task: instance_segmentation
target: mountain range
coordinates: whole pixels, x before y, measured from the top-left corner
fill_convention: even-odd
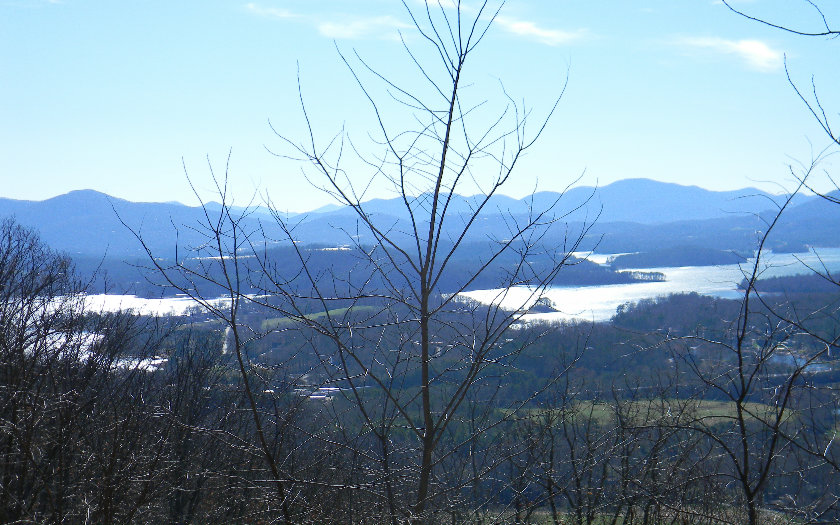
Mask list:
[[[678,245],[731,250],[750,250],[784,197],[749,188],[723,192],[644,179],[627,179],[601,187],[575,187],[563,193],[539,192],[520,200],[497,194],[483,207],[471,231],[471,240],[478,241],[491,237],[503,237],[512,221],[521,220],[533,210],[544,210],[554,205],[552,216],[565,225],[545,241],[559,243],[572,232],[587,232],[581,247],[607,253],[642,251]],[[42,201],[29,201],[0,198],[0,217],[13,216],[20,223],[38,230],[43,240],[55,249],[76,256],[125,258],[146,256],[144,245],[156,256],[173,256],[176,245],[185,248],[201,244],[205,239],[201,225],[206,222],[206,213],[217,218],[221,205],[210,202],[205,208],[188,206],[178,203],[151,203],[133,202],[90,190],[79,190]],[[807,245],[840,246],[840,207],[818,196],[796,196],[770,240],[773,249],[795,251]],[[337,246],[350,242],[349,236],[359,233],[355,211],[346,207],[329,206],[312,212],[286,216],[297,242]],[[402,199],[373,199],[364,203],[364,209],[379,223],[396,232],[406,231],[409,225]],[[284,234],[266,208],[256,207],[241,221],[250,231],[262,231],[268,239],[284,239]],[[478,197],[453,196],[448,212],[451,217],[462,217],[476,209]],[[428,196],[420,195],[411,205],[416,209],[426,206]],[[354,239],[362,244],[374,242],[362,234]],[[463,220],[450,220],[453,235]]]

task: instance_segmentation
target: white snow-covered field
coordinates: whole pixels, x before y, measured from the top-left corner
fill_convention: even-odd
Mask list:
[[[94,311],[113,312],[130,310],[137,314],[148,315],[185,315],[189,308],[197,306],[194,301],[185,297],[147,299],[131,295],[101,294],[95,294],[84,297],[87,308]]]

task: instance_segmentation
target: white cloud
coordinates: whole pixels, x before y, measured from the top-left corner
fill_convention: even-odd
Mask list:
[[[253,2],[245,4],[245,8],[254,15],[283,19],[297,18],[312,24],[322,36],[334,39],[355,39],[369,37],[385,39],[398,39],[400,31],[413,29],[414,25],[391,15],[360,17],[338,16],[337,12],[325,16],[301,15],[284,8],[268,7]],[[501,28],[513,34],[549,45],[554,46],[571,42],[585,36],[586,30],[578,30],[572,32],[541,27],[530,21],[499,15],[494,18],[494,22]],[[414,0],[416,3],[436,9],[442,8],[447,10],[460,8],[463,13],[475,11],[465,4],[460,4],[455,0]],[[485,13],[481,18],[489,18],[490,14]]]
[[[450,9],[456,9],[458,6],[458,2],[455,0],[429,0],[428,3]],[[461,7],[463,11],[467,7],[463,5]]]
[[[586,30],[578,30],[573,32],[555,29],[549,29],[538,26],[535,22],[520,20],[504,16],[497,16],[494,22],[507,31],[514,34],[535,40],[547,45],[555,46],[572,42],[581,38],[586,34]]]
[[[334,39],[352,39],[366,37],[393,39],[399,38],[399,31],[414,27],[392,16],[360,17],[351,17],[334,13],[326,15],[302,15],[283,8],[266,7],[255,3],[247,3],[244,8],[254,15],[285,20],[295,19],[308,25],[314,26],[321,35]],[[439,0],[445,2],[449,0]]]
[[[252,13],[261,16],[285,19],[294,18],[300,16],[288,10],[280,8],[264,7],[254,3],[249,3],[244,7]]]
[[[427,5],[432,8],[438,8],[442,7],[448,9],[455,9],[459,6],[457,0],[415,0],[415,4],[417,4],[425,7]],[[460,5],[462,11],[468,9],[468,6],[464,5]]]
[[[747,64],[752,69],[765,72],[778,70],[782,67],[784,55],[781,51],[774,49],[767,44],[759,40],[744,39],[740,40],[732,40],[715,37],[687,37],[678,39],[677,44],[694,49],[701,49],[720,54],[736,56]]]
[[[334,22],[322,22],[317,25],[318,31],[324,36],[335,39],[351,39],[371,36],[385,38],[394,38],[398,37],[398,31],[402,29],[407,29],[413,26],[391,16],[381,16],[377,17],[356,19],[348,21]]]

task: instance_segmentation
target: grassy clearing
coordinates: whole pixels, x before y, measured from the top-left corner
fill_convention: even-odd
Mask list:
[[[315,321],[319,321],[325,319],[328,315],[333,318],[341,318],[350,314],[359,315],[374,315],[379,309],[373,306],[356,306],[353,307],[333,309],[328,311],[319,312],[306,315],[306,318]],[[280,330],[295,327],[296,321],[287,317],[278,317],[276,318],[269,318],[261,321],[261,330]]]
[[[697,422],[701,421],[708,426],[732,422],[737,415],[735,403],[730,401],[720,401],[665,399],[650,399],[623,403],[622,410],[638,422],[647,422],[659,420],[671,420],[671,423],[685,422],[689,420]],[[573,403],[566,409],[553,409],[555,417],[566,417],[573,421],[591,420],[597,425],[606,425],[614,422],[616,408],[613,404],[602,402],[582,401]],[[744,407],[748,413],[763,418],[775,413],[774,407],[758,403],[746,403]],[[546,412],[545,409],[534,409],[530,413],[535,416]],[[789,417],[794,417],[795,413],[791,411]],[[755,418],[747,415],[747,420]]]

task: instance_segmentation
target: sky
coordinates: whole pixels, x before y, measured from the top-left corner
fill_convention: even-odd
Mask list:
[[[357,58],[404,89],[429,94],[402,42],[436,79],[438,62],[414,26],[404,4],[395,0],[257,0],[253,2],[198,0],[123,2],[82,0],[0,0],[0,197],[40,200],[78,189],[93,189],[133,201],[176,201],[196,205],[194,190],[204,199],[215,200],[213,178],[228,174],[229,197],[238,205],[269,199],[279,210],[307,211],[332,202],[330,196],[316,188],[324,182],[294,158],[293,144],[305,143],[310,137],[301,108],[301,93],[318,147],[345,131],[344,168],[359,188],[371,177],[371,168],[354,155],[370,159],[380,151],[375,115],[354,77],[354,70],[380,103],[389,130],[415,127],[414,115],[389,103],[387,91]],[[788,166],[808,162],[830,143],[787,79],[785,64],[795,86],[810,94],[812,77],[824,107],[835,117],[840,109],[840,40],[796,36],[744,19],[714,0],[509,0],[503,5],[464,67],[463,96],[480,105],[474,125],[483,125],[513,102],[530,112],[531,132],[563,94],[538,142],[530,148],[501,192],[519,198],[536,190],[561,191],[570,184],[602,186],[621,179],[641,177],[723,191],[751,186],[777,192],[794,185]],[[805,0],[733,0],[732,6],[759,17],[803,29],[819,28],[821,19]],[[394,196],[393,190],[378,182],[366,188],[365,198]],[[825,17],[840,26],[840,2],[823,1]],[[464,18],[475,15],[478,1],[462,2]],[[424,13],[422,0],[405,0],[416,15]],[[839,164],[830,156],[821,166],[830,172]],[[452,0],[439,0],[450,17]]]

